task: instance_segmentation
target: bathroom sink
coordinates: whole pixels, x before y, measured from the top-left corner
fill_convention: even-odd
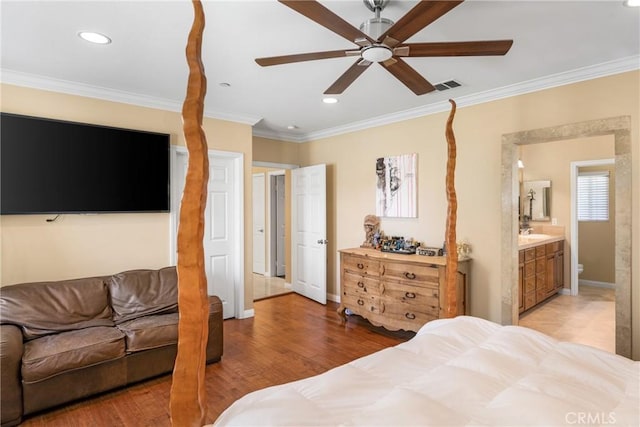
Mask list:
[[[519,238],[530,240],[541,240],[553,237],[551,235],[543,234],[528,234],[526,235],[519,235]]]
[[[553,236],[545,234],[529,234],[527,235],[518,235],[518,243],[521,245],[535,243],[548,239],[552,238]]]

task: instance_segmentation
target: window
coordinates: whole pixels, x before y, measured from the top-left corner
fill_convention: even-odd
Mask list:
[[[578,177],[577,192],[578,221],[609,221],[609,171],[600,171],[598,172],[581,172]]]

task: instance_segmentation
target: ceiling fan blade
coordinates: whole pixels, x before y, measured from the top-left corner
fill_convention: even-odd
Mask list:
[[[445,14],[463,2],[465,0],[457,1],[429,1],[423,0],[412,9],[399,20],[380,37],[380,40],[384,40],[388,36],[400,42],[403,42],[419,31]]]
[[[406,86],[417,95],[422,95],[435,90],[434,86],[430,83],[415,70],[400,58],[397,57],[395,62],[387,61],[380,64],[385,68]]]
[[[371,38],[316,1],[308,0],[277,0],[281,3],[339,35],[352,42],[358,39],[365,39],[372,43],[374,42]]]
[[[260,58],[255,59],[256,63],[262,66],[268,66],[299,62],[309,61],[323,59],[342,57],[351,56],[344,50],[337,50],[335,51],[328,51],[298,54],[280,56]],[[359,50],[354,51],[359,54]]]
[[[340,94],[344,92],[371,64],[371,62],[366,61],[363,64],[359,59],[327,89],[323,94]]]
[[[402,46],[409,48],[408,57],[437,57],[460,56],[480,56],[505,55],[510,49],[514,40],[496,40],[494,41],[477,41],[455,42],[409,43]]]

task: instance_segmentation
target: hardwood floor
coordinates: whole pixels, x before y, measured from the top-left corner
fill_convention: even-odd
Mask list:
[[[559,340],[581,343],[615,353],[615,293],[614,289],[585,286],[580,286],[579,295],[575,296],[563,295],[556,296],[540,306],[522,315],[518,324],[542,332]]]
[[[296,294],[288,294],[279,297],[261,300],[254,304],[255,317],[241,320],[233,319],[224,322],[224,350],[222,362],[206,366],[206,381],[208,413],[207,423],[212,423],[224,409],[240,397],[254,390],[319,374],[337,366],[387,347],[394,346],[412,337],[413,333],[392,333],[371,326],[357,317],[351,317],[346,324],[342,325],[336,312],[337,304],[331,302],[323,306]],[[170,374],[161,377],[28,418],[22,425],[56,427],[113,426],[170,426],[169,399],[171,380]]]

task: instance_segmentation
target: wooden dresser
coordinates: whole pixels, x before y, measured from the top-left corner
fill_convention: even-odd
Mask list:
[[[355,248],[340,250],[341,302],[338,312],[344,319],[346,309],[367,319],[374,325],[384,327],[389,330],[405,330],[416,331],[427,322],[442,317],[446,306],[445,277],[445,257],[435,257],[387,253],[371,249]],[[458,283],[457,314],[468,314],[469,270],[469,259],[458,263]]]

